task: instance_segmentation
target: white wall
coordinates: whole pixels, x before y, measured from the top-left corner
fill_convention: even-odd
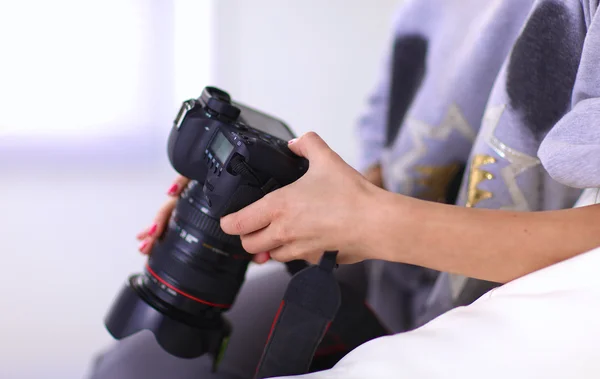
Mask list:
[[[311,130],[318,132],[342,157],[352,164],[356,164],[358,144],[356,139],[355,126],[358,115],[363,111],[367,94],[373,88],[375,79],[383,61],[382,53],[389,41],[390,23],[399,0],[314,0],[292,1],[270,0],[218,0],[215,6],[220,20],[228,20],[217,25],[217,44],[216,83],[224,87],[234,96],[283,119],[298,134]]]
[[[25,165],[17,159],[0,159],[0,254],[3,269],[0,278],[0,379],[46,378],[74,379],[83,377],[93,354],[111,341],[102,324],[102,319],[112,299],[129,273],[139,270],[143,264],[134,236],[137,231],[148,224],[164,196],[173,174],[162,154],[153,159],[113,161],[108,151],[105,157],[101,153],[92,160],[77,160],[77,155],[61,160],[46,156]],[[268,0],[217,0],[213,22],[216,38],[213,49],[214,83],[231,92],[233,96],[286,120],[297,133],[315,129],[350,162],[355,159],[357,146],[353,127],[381,61],[380,53],[386,43],[389,23],[396,0],[369,2],[362,0],[312,0],[294,1]],[[164,140],[146,149],[164,154]],[[168,125],[170,118],[156,120],[158,125]],[[161,113],[169,114],[170,104]]]
[[[12,379],[55,378],[73,379],[82,377],[93,353],[109,343],[110,338],[103,328],[102,321],[111,300],[129,273],[140,269],[143,264],[134,236],[152,217],[157,204],[162,202],[165,188],[171,176],[170,172],[155,166],[133,168],[125,166],[121,169],[115,166],[90,170],[71,167],[42,167],[21,172],[4,169],[0,172],[2,183],[0,187],[0,248],[3,268],[0,280],[0,378]]]

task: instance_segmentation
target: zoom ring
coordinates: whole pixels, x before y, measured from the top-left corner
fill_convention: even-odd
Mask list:
[[[241,244],[240,240],[238,236],[229,235],[223,232],[218,221],[205,214],[192,205],[181,200],[179,205],[178,203],[176,217],[192,225],[199,230],[220,241],[228,244],[237,245]]]

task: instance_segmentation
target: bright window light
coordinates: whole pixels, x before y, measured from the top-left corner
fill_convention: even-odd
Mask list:
[[[208,80],[211,32],[210,0],[58,0],[20,1],[0,0],[0,137],[33,137],[51,140],[55,137],[88,138],[143,134],[149,128],[157,128],[157,120],[164,121],[165,115],[175,113],[174,104],[182,100],[179,96],[197,95]]]

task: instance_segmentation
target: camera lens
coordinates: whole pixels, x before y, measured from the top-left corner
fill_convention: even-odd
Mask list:
[[[219,219],[211,214],[203,194],[202,185],[192,181],[180,198],[172,215],[167,229],[163,236],[155,243],[144,272],[131,278],[110,311],[104,323],[114,337],[120,339],[143,329],[151,330],[162,347],[173,355],[190,358],[209,352],[217,354],[222,341],[229,333],[229,325],[222,316],[223,312],[230,308],[243,282],[251,256],[243,250],[239,237],[225,234],[220,228]]]
[[[251,256],[243,250],[239,237],[225,234],[220,228],[219,219],[211,215],[202,192],[202,186],[193,181],[190,186],[182,195],[171,218],[167,232],[152,250],[146,269],[146,274],[150,280],[149,286],[158,297],[183,310],[193,313],[228,309],[232,304],[244,278]]]

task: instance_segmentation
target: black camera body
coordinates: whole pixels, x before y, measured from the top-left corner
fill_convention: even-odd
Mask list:
[[[213,87],[206,87],[199,98],[184,102],[174,122],[168,143],[168,156],[175,170],[192,180],[180,196],[164,233],[155,241],[143,272],[130,276],[106,316],[104,325],[115,339],[122,339],[146,329],[152,332],[158,344],[169,354],[183,358],[194,358],[208,353],[212,356],[214,370],[223,356],[231,333],[231,326],[224,314],[233,304],[243,282],[252,257],[243,248],[239,236],[226,235],[220,228],[220,218],[251,204],[275,189],[289,184],[300,178],[308,170],[308,160],[291,153],[286,142],[295,136],[282,121],[232,100],[227,93]],[[293,276],[277,313],[256,374],[259,378],[295,374],[332,367],[347,351],[386,332],[359,294],[343,283],[338,286],[331,272],[335,266],[336,252],[325,252],[319,266],[310,266],[304,261],[286,262],[287,271]],[[320,345],[324,354],[315,354]],[[333,337],[323,336],[330,329]]]
[[[203,192],[206,197],[212,216],[219,217],[234,212],[257,200],[265,194],[277,188],[291,183],[303,175],[308,168],[308,161],[292,153],[288,147],[288,141],[266,132],[261,125],[250,125],[244,118],[248,112],[259,113],[244,106],[239,107],[232,103],[228,94],[213,87],[207,87],[199,98],[184,102],[174,123],[168,143],[168,154],[172,165],[176,171],[189,178],[203,183]],[[282,128],[289,130],[281,121],[271,118],[270,123],[279,123]]]
[[[162,348],[174,356],[192,358],[208,353],[217,361],[223,350],[231,330],[229,323],[221,314],[231,307],[244,280],[246,271],[252,256],[243,250],[239,236],[226,235],[220,228],[220,217],[241,209],[276,189],[291,183],[301,177],[308,170],[308,161],[292,153],[286,144],[294,135],[283,122],[244,105],[233,102],[227,93],[214,87],[206,87],[199,98],[184,102],[174,122],[168,143],[168,156],[174,169],[192,180],[179,198],[167,229],[154,244],[144,271],[131,276],[117,297],[105,320],[105,325],[113,337],[121,340],[146,328],[151,331]]]

